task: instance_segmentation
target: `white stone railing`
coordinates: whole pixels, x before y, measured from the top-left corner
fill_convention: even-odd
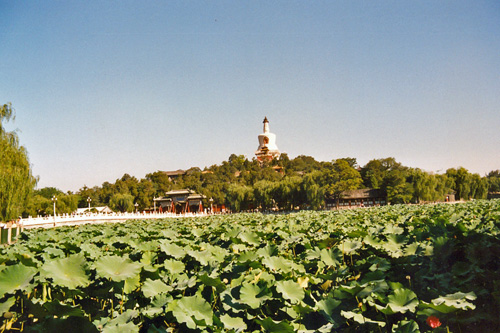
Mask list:
[[[1,242],[2,243],[11,244],[24,229],[35,228],[45,228],[92,223],[105,223],[109,222],[114,223],[137,219],[152,219],[175,218],[202,216],[208,215],[204,213],[187,213],[183,214],[165,213],[149,213],[144,212],[140,213],[112,213],[108,214],[94,213],[80,214],[76,215],[70,214],[65,214],[53,216],[37,217],[35,218],[31,217],[19,219],[17,222],[12,222],[0,225],[0,230],[6,239]]]
[[[192,213],[179,214],[167,213],[151,213],[142,212],[138,213],[90,213],[74,215],[72,214],[65,214],[53,216],[38,217],[34,218],[32,217],[21,219],[16,223],[20,224],[24,228],[49,226],[49,227],[60,224],[67,225],[73,222],[79,223],[86,222],[100,222],[136,219],[152,219],[171,218],[205,216],[206,214],[202,213],[198,214]]]

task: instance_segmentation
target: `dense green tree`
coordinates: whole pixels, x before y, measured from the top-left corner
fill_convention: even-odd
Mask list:
[[[52,201],[44,196],[35,193],[35,194],[31,196],[24,210],[24,214],[22,215],[36,217],[41,216],[45,216],[49,215],[52,211]]]
[[[147,174],[146,179],[150,180],[153,184],[153,185],[155,192],[155,197],[159,197],[164,195],[164,194],[172,189],[173,185],[168,176],[165,172],[159,171],[155,171],[157,172]]]
[[[109,205],[110,200],[112,196],[115,192],[114,185],[108,182],[104,182],[99,192],[98,191],[99,202],[103,205]]]
[[[360,172],[363,180],[364,186],[368,188],[379,189],[383,188],[387,178],[390,171],[397,170],[404,170],[405,168],[393,158],[392,157],[388,158],[380,159],[375,159],[370,161],[363,167],[362,167]]]
[[[111,197],[110,204],[112,210],[123,212],[132,212],[134,209],[134,198],[131,194],[125,193],[116,193]]]
[[[270,209],[275,207],[275,202],[273,196],[275,191],[276,183],[271,181],[265,180],[260,180],[255,183],[253,187],[254,198],[257,208],[264,210]]]
[[[288,168],[287,170],[294,172],[298,172],[302,174],[304,174],[312,172],[320,169],[321,167],[321,163],[317,161],[312,157],[310,156],[300,155],[295,158],[289,161],[288,164]]]
[[[488,185],[488,192],[500,192],[500,170],[496,170],[488,173],[487,177]]]
[[[35,190],[25,210],[26,215],[35,216],[39,216],[54,215],[52,198],[56,196],[56,214],[72,214],[77,210],[79,201],[81,197],[79,195],[71,193],[72,192],[64,193],[59,189],[52,187],[47,187]]]
[[[101,201],[100,191],[101,193],[102,189],[97,186],[90,188],[85,185],[82,188],[77,191],[78,199],[78,207],[81,208],[85,208],[89,206],[88,198],[89,199],[90,198],[91,202],[90,200],[91,207],[101,206],[107,204]]]
[[[31,194],[36,185],[37,180],[32,174],[27,152],[25,148],[19,144],[17,133],[7,131],[2,124],[14,119],[14,112],[10,103],[0,106],[0,221],[7,221],[18,218],[25,209]]]
[[[387,199],[389,203],[396,204],[401,204],[410,203],[413,196],[413,187],[411,183],[407,182],[407,177],[408,171],[399,169],[395,169],[388,172],[384,180],[383,188],[385,189],[387,195]]]
[[[488,182],[487,178],[482,177],[478,174],[476,173],[471,175],[471,187],[470,196],[475,199],[486,199],[488,192]]]
[[[137,178],[126,173],[122,177],[122,178],[116,180],[115,184],[116,190],[115,188],[115,193],[126,193],[130,194],[134,198],[138,196],[138,190],[139,182]]]
[[[305,199],[301,190],[301,186],[302,178],[298,176],[292,176],[284,178],[278,182],[274,189],[274,193],[273,197],[276,203],[281,209],[288,210],[293,210],[297,206],[301,205]]]
[[[147,179],[141,179],[138,186],[138,194],[134,201],[138,204],[138,209],[141,211],[153,207],[153,201],[155,194],[155,189],[152,181]]]
[[[358,189],[362,183],[362,179],[360,173],[350,164],[353,162],[345,159],[338,159],[331,164],[331,168],[326,169],[323,174],[323,180],[326,194],[336,200],[337,206],[340,198],[345,191]]]
[[[419,169],[413,169],[409,170],[410,176],[409,182],[413,185],[413,200],[415,203],[419,203],[422,201],[433,201],[435,197],[435,193],[437,185],[437,179],[432,175]]]
[[[304,205],[309,206],[313,209],[319,209],[324,206],[325,200],[325,187],[320,185],[322,175],[321,171],[317,170],[307,174],[303,178],[301,188],[304,194],[306,201],[305,199]]]
[[[461,167],[457,169],[451,168],[446,171],[446,174],[451,181],[452,187],[455,190],[457,199],[470,200],[472,176],[467,169]]]
[[[227,203],[232,210],[236,212],[249,209],[250,205],[253,200],[253,189],[249,186],[244,185],[235,183],[228,186],[227,193]]]
[[[181,176],[179,181],[174,188],[179,189],[190,189],[201,194],[203,186],[202,177],[202,172],[198,167],[194,167],[187,170],[185,175]]]

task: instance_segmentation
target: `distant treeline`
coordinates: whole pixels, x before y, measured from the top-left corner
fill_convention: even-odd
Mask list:
[[[219,165],[213,165],[202,169],[194,167],[174,177],[162,171],[150,173],[140,180],[127,174],[113,183],[107,182],[93,188],[83,187],[75,193],[65,193],[53,187],[44,188],[33,191],[23,212],[23,216],[53,215],[53,196],[57,197],[57,213],[72,213],[78,208],[88,207],[90,199],[91,206],[108,206],[117,211],[126,211],[151,209],[154,197],[161,197],[165,192],[176,189],[191,189],[206,196],[205,205],[223,205],[233,211],[238,211],[259,208],[263,210],[273,208],[288,210],[297,208],[306,209],[322,209],[327,198],[341,198],[343,191],[364,188],[380,189],[386,194],[388,203],[416,203],[432,201],[443,201],[447,195],[453,193],[456,199],[470,200],[487,198],[488,192],[500,192],[500,170],[492,171],[485,177],[471,173],[463,167],[448,169],[445,174],[434,174],[415,168],[404,166],[392,157],[372,160],[363,166],[359,166],[355,158],[343,158],[328,162],[317,161],[311,156],[299,156],[293,159],[284,154],[278,159],[262,164],[255,160],[248,160],[242,155],[233,155]]]

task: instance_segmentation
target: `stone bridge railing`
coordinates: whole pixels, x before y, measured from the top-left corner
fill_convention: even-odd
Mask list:
[[[49,228],[53,227],[75,225],[91,223],[112,223],[123,222],[127,220],[142,219],[152,219],[175,218],[185,217],[206,216],[204,213],[200,214],[188,213],[184,214],[162,213],[118,213],[104,214],[94,213],[78,215],[65,214],[61,215],[41,217],[32,218],[32,217],[20,219],[15,222],[9,222],[0,227],[0,244],[10,244],[17,238],[24,229],[37,228]]]

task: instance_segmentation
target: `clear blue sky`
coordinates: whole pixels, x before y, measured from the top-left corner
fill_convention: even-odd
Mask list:
[[[271,131],[277,135],[277,146],[292,158],[304,154],[325,161],[343,157],[355,157],[361,166],[375,158],[394,157],[405,165],[435,172],[461,166],[481,175],[500,168],[500,1],[34,1],[0,1],[0,103],[12,102],[18,118],[6,128],[18,129],[21,142],[29,152],[34,174],[40,176],[39,187],[53,186],[65,191],[114,181],[125,173],[141,178],[157,170],[172,170],[220,164],[233,153],[254,157],[264,116],[269,118]]]

